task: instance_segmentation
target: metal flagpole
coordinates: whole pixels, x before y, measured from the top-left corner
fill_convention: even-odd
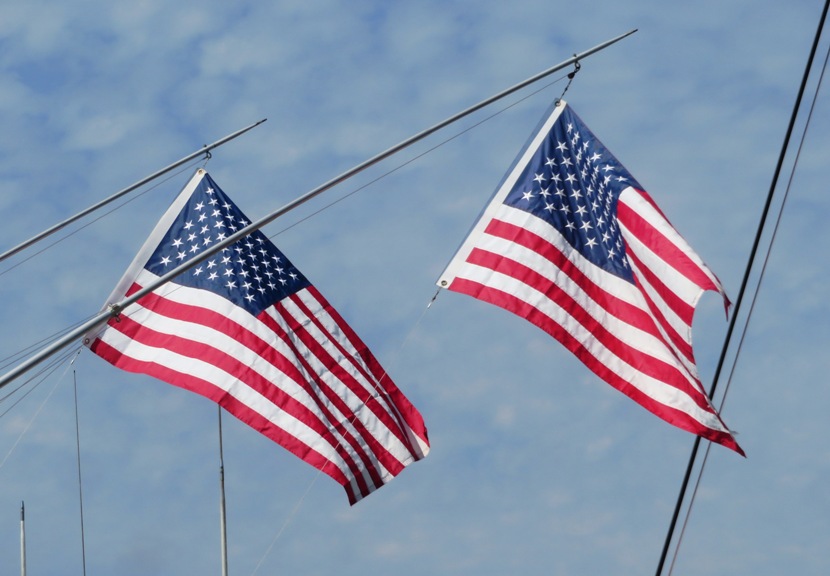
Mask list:
[[[830,0],[826,0],[797,96],[771,183],[750,253],[731,319],[728,326],[725,339],[709,392],[709,398],[713,399],[733,331],[765,225],[768,214],[789,144],[790,139],[800,107],[802,99],[830,5]],[[695,439],[676,503],[658,563],[655,576],[661,576],[676,525],[702,438],[698,435]]]
[[[211,150],[241,135],[267,120],[263,119],[231,134],[211,144],[207,145],[162,169],[125,188],[109,197],[89,207],[75,215],[47,229],[26,241],[0,254],[0,262],[58,231],[70,224],[155,179],[191,160],[203,154],[207,154]]]
[[[378,154],[290,202],[282,207],[229,236],[193,258],[160,277],[155,281],[118,303],[110,304],[108,309],[102,311],[81,325],[0,377],[0,388],[42,361],[64,348],[81,336],[113,317],[117,317],[125,308],[169,281],[183,272],[204,261],[220,251],[329,189],[379,162],[458,120],[488,105],[613,44],[638,31],[635,29],[609,40],[564,61],[468,108]]]

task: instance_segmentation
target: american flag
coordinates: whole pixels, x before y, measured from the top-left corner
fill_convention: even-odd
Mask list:
[[[592,133],[564,101],[553,104],[503,180],[483,214],[438,281],[439,286],[495,304],[525,318],[558,340],[602,379],[669,423],[744,454],[712,405],[701,384],[692,350],[691,324],[695,305],[705,290],[719,291],[726,307],[730,304],[718,279],[674,229],[641,186]]]
[[[149,375],[212,399],[230,413],[339,482],[353,504],[393,478],[409,464],[426,456],[430,447],[422,416],[399,390],[361,340],[323,296],[262,232],[256,231],[191,268],[139,300],[85,339],[92,351],[121,369]],[[249,225],[249,221],[204,170],[198,170],[169,208],[110,297],[109,303],[116,303]]]

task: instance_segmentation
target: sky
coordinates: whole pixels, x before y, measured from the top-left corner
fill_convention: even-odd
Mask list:
[[[665,3],[654,1],[377,2],[132,2],[9,0],[0,11],[0,251],[12,246],[235,130],[267,117],[267,123],[130,195],[128,205],[88,218],[0,265],[3,371],[55,335],[98,311],[165,209],[197,168],[203,165],[245,213],[257,219],[389,147],[518,82],[622,33],[637,33],[584,60],[565,97],[584,121],[646,189],[736,300],[823,7],[817,0]],[[515,315],[463,295],[443,291],[429,307],[440,274],[549,104],[565,90],[567,69],[480,111],[369,169],[268,225],[264,230],[358,332],[427,422],[432,451],[382,488],[351,508],[340,485],[228,415],[222,417],[230,574],[328,575],[654,574],[695,437],[662,421],[598,379],[555,340]],[[825,575],[830,569],[830,454],[828,435],[830,316],[826,179],[830,102],[817,85],[830,37],[822,39],[778,185],[714,400],[748,457],[703,442],[692,481],[706,459],[690,515],[684,511],[664,574]],[[218,408],[208,400],[148,377],[121,372],[85,349],[37,378],[19,378],[3,389],[0,405],[0,573],[20,570],[20,506],[25,501],[28,574],[220,574]],[[695,352],[704,385],[710,386],[728,327],[718,295],[710,292],[700,301],[694,323]],[[771,244],[762,281],[758,270]]]

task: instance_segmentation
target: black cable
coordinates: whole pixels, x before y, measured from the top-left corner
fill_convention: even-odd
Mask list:
[[[709,393],[710,398],[714,397],[720,373],[723,367],[726,354],[743,298],[761,238],[777,184],[778,179],[781,171],[809,76],[830,5],[830,0],[826,0],[805,69],[799,90],[767,197],[742,281],[715,373]],[[658,564],[656,576],[660,576],[664,565],[682,504],[699,448],[701,439],[699,435],[695,440],[670,524]]]

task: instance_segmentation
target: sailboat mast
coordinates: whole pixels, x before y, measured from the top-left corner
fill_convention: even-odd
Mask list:
[[[222,572],[222,576],[228,576],[227,539],[226,510],[225,499],[224,470],[222,429],[221,406],[217,406],[218,412],[219,457],[220,463],[219,469],[220,491],[220,539]]]
[[[26,576],[26,557],[25,534],[25,507],[24,502],[21,502],[21,509],[20,532],[20,543],[21,565],[21,576]]]

